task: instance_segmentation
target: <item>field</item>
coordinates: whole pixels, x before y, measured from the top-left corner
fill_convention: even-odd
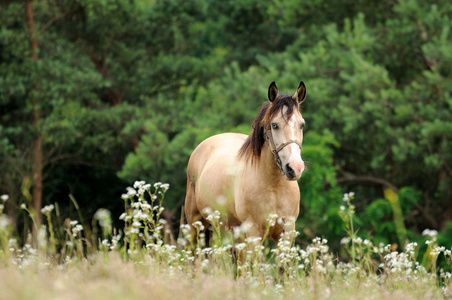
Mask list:
[[[30,237],[28,242],[22,245],[12,234],[7,215],[0,213],[0,291],[0,299],[241,299],[444,299],[452,298],[450,290],[450,273],[451,251],[437,245],[434,231],[426,231],[428,249],[421,262],[418,261],[419,244],[410,243],[401,251],[393,251],[391,245],[375,245],[370,241],[359,238],[353,228],[353,194],[344,195],[344,205],[339,212],[347,224],[348,231],[341,243],[349,254],[348,258],[340,257],[330,251],[327,239],[315,238],[309,246],[304,249],[287,241],[298,234],[290,231],[278,244],[278,248],[270,247],[265,239],[245,238],[246,224],[226,233],[221,230],[221,213],[217,211],[210,212],[213,236],[209,247],[203,246],[205,240],[201,234],[195,242],[192,237],[194,232],[202,230],[200,223],[181,226],[177,239],[171,239],[170,229],[165,227],[166,221],[160,218],[168,185],[159,183],[152,185],[136,181],[122,196],[125,204],[125,211],[119,218],[124,221],[124,228],[120,230],[112,229],[110,212],[100,208],[95,216],[96,223],[89,227],[74,220],[67,220],[62,228],[54,228],[55,208],[51,205],[43,208],[43,213],[47,218],[47,226],[41,227],[35,240]],[[436,263],[439,255],[443,255],[448,267],[437,270]],[[268,229],[278,221],[277,216],[269,216]],[[8,196],[2,195],[2,202],[8,201]]]

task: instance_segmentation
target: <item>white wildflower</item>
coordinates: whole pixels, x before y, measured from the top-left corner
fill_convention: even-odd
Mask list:
[[[213,210],[209,207],[207,207],[203,209],[202,212],[203,215],[209,215],[213,213]]]
[[[136,189],[138,189],[142,187],[145,183],[145,181],[135,181],[133,187]]]
[[[54,206],[53,204],[50,205],[48,205],[41,209],[41,211],[43,214],[50,213],[52,210],[53,212]]]
[[[144,211],[149,211],[153,208],[152,207],[151,205],[147,203],[143,203],[142,205],[141,203],[141,209]]]
[[[405,248],[406,252],[410,252],[415,250],[415,248],[419,245],[415,242],[411,242],[413,243],[408,243]]]
[[[142,226],[142,223],[138,221],[134,221],[132,224],[133,227],[138,227]]]
[[[221,206],[225,206],[227,203],[227,197],[224,195],[219,195],[216,199],[217,204],[219,204]]]
[[[166,192],[169,188],[170,185],[167,183],[163,183],[165,184],[161,184],[161,189],[164,191],[162,192]]]
[[[201,221],[196,221],[191,225],[196,228],[200,231],[203,231],[205,228],[202,223]]]
[[[211,221],[218,221],[220,218],[220,212],[217,210],[216,210],[211,214],[209,214],[206,218],[206,220]]]
[[[187,240],[183,238],[178,238],[177,240],[177,244],[178,244],[185,247],[187,244]]]
[[[426,229],[422,232],[422,236],[436,237],[438,234],[439,233],[435,230]]]
[[[277,219],[277,222],[278,224],[283,226],[286,225],[286,222],[284,218],[281,217]]]
[[[345,237],[341,239],[340,244],[345,245],[343,244],[348,244],[350,242],[350,238],[346,237]]]
[[[188,224],[181,224],[180,227],[181,230],[184,235],[188,234],[191,230],[191,226]]]
[[[12,238],[10,240],[9,238],[8,244],[10,247],[14,247],[15,245],[17,248],[17,239],[13,238]]]
[[[260,237],[247,237],[245,240],[246,242],[250,244],[253,243],[258,243],[263,239]]]
[[[204,259],[201,264],[203,268],[209,267],[208,266],[210,262],[208,259]]]
[[[45,247],[47,244],[47,234],[46,227],[42,225],[40,229],[38,231],[37,238],[37,242],[39,247]]]
[[[350,192],[348,193],[344,193],[343,196],[343,200],[344,202],[348,202],[352,200],[353,200],[355,194],[354,192]]]
[[[370,247],[368,246],[372,246],[372,244],[369,240],[365,239],[363,242],[364,245]]]
[[[361,237],[356,237],[358,238],[355,238],[354,237],[353,242],[358,244],[362,244],[363,241]]]
[[[276,223],[276,219],[277,221],[278,215],[276,214],[269,214],[267,218],[267,221],[270,227],[273,227]]]
[[[3,230],[4,229],[11,224],[10,220],[7,215],[3,214],[1,215],[0,216],[0,230]]]
[[[235,247],[238,251],[242,251],[246,246],[246,244],[244,243],[240,243],[235,246]]]
[[[127,189],[127,192],[128,198],[135,196],[137,193],[137,192],[134,188],[130,187],[125,188]]]
[[[107,209],[102,208],[98,209],[94,215],[94,219],[98,220],[100,226],[102,227],[111,226],[111,212]]]

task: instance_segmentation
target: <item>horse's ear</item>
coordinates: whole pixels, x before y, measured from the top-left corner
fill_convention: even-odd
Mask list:
[[[268,99],[271,103],[272,102],[277,98],[279,93],[275,83],[274,80],[270,85],[268,91]]]
[[[302,103],[305,99],[307,94],[305,85],[303,81],[301,81],[297,90],[295,93],[292,98],[298,102],[298,103]]]

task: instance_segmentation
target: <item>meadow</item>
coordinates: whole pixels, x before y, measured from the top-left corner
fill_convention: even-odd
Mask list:
[[[437,244],[435,230],[425,230],[427,249],[423,257],[419,257],[420,244],[408,243],[404,249],[395,250],[393,245],[375,244],[370,240],[360,238],[353,225],[354,213],[354,193],[344,194],[343,203],[338,212],[344,222],[345,233],[341,245],[348,255],[344,258],[330,251],[327,239],[317,237],[306,247],[301,248],[296,239],[298,232],[287,232],[275,247],[264,238],[246,238],[247,223],[228,231],[222,230],[222,213],[218,211],[209,211],[212,234],[210,245],[205,245],[204,234],[195,234],[203,229],[201,223],[182,224],[178,231],[171,230],[161,215],[164,210],[165,194],[169,187],[168,183],[147,184],[143,181],[136,181],[122,196],[125,211],[118,217],[125,223],[122,229],[112,228],[112,218],[118,218],[105,209],[98,209],[91,224],[83,224],[78,220],[65,219],[59,227],[58,219],[63,219],[54,205],[47,205],[41,210],[47,221],[37,231],[36,238],[30,233],[27,241],[23,242],[12,235],[12,226],[7,215],[3,213],[4,205],[8,200],[8,195],[1,196],[0,217],[0,299],[175,299],[435,299],[452,299],[450,265],[452,261],[452,252]],[[278,216],[270,215],[268,219],[268,229],[278,221]],[[440,256],[446,262],[437,268],[437,261]],[[24,204],[21,209],[30,211]],[[288,241],[294,237],[294,244]]]

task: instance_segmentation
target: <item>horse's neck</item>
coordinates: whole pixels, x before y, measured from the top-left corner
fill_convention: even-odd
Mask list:
[[[275,161],[273,154],[270,150],[268,144],[265,144],[262,149],[261,154],[260,160],[257,167],[258,171],[258,175],[261,179],[269,184],[274,184],[287,182],[286,181],[283,174],[280,170]]]

